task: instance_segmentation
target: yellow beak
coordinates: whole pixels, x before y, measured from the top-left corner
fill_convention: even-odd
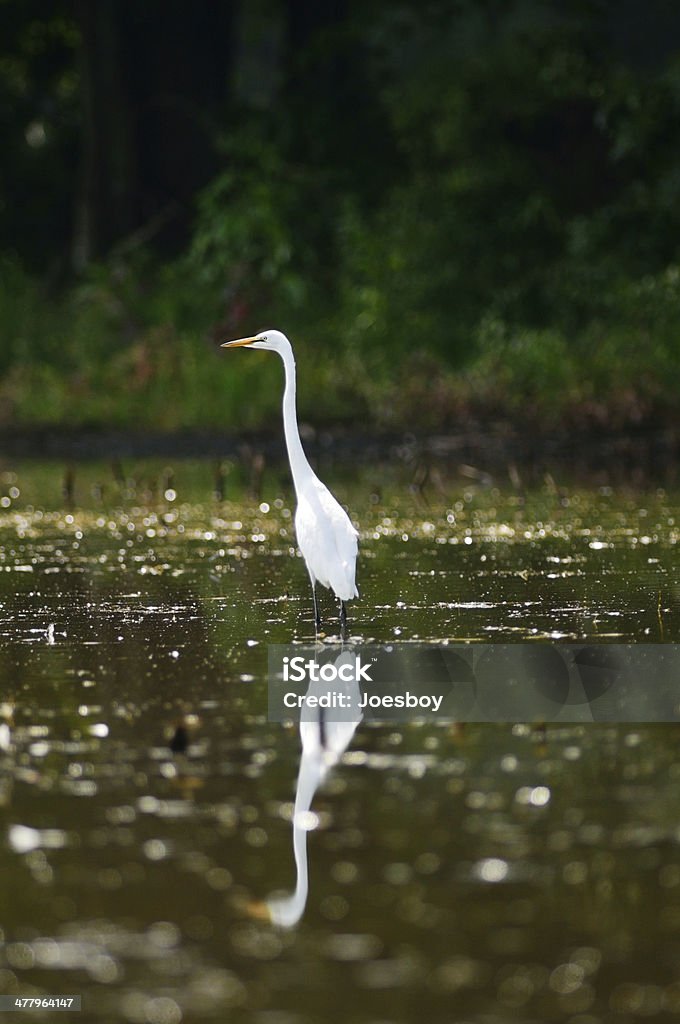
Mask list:
[[[250,345],[258,340],[256,337],[249,337],[231,341],[222,343],[220,347],[230,348]]]
[[[244,908],[247,915],[253,919],[271,923],[272,919],[269,909],[266,903],[262,901],[249,901]]]

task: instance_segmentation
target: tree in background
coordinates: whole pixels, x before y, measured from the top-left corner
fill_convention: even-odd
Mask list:
[[[5,369],[29,357],[69,364],[63,348],[35,317],[37,281],[52,282],[52,293],[77,296],[67,314],[81,326],[92,360],[113,348],[147,353],[131,365],[151,366],[149,331],[183,338],[217,324],[218,333],[277,322],[317,343],[321,374],[324,352],[375,408],[372,381],[385,380],[419,351],[422,367],[474,367],[505,390],[554,389],[554,377],[592,378],[591,389],[620,387],[607,378],[613,362],[625,364],[633,381],[641,375],[630,350],[644,342],[659,380],[676,366],[680,300],[677,271],[680,209],[680,8],[669,0],[604,4],[591,0],[404,0],[390,4],[376,0],[246,0],[191,6],[183,0],[42,0],[0,1],[0,105],[7,126],[0,189],[0,251],[5,251],[3,321],[10,334],[3,357]],[[70,368],[84,362],[74,340]],[[388,390],[382,408],[391,408],[395,392]]]

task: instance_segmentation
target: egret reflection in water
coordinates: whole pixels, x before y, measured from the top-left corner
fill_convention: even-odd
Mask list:
[[[343,669],[342,674],[338,671],[334,689],[345,697],[342,715],[336,710],[309,706],[307,702],[310,697],[320,697],[328,693],[328,683],[322,680],[311,681],[305,696],[306,701],[300,717],[301,758],[297,781],[293,818],[293,848],[296,871],[296,885],[292,894],[282,897],[269,897],[266,901],[250,906],[253,916],[264,917],[280,927],[289,928],[297,924],[303,915],[307,901],[309,884],[308,874],[307,833],[315,827],[316,821],[310,810],[315,793],[346,750],[363,715],[359,708],[361,689],[356,677],[356,659],[352,648],[344,648],[334,661],[337,670]]]

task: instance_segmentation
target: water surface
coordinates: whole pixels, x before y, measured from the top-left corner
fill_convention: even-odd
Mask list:
[[[0,861],[2,872],[0,991],[20,994],[83,993],[83,1020],[149,1022],[229,1020],[267,1024],[396,1021],[460,1022],[673,1019],[680,1011],[680,759],[676,726],[361,724],[316,792],[305,822],[310,891],[297,925],[281,929],[267,919],[263,900],[295,887],[292,816],[300,754],[299,732],[266,722],[266,648],[269,643],[309,642],[314,630],[306,573],[295,552],[290,489],[284,471],[200,464],[67,467],[26,463],[0,475]],[[360,600],[350,607],[353,642],[679,642],[678,496],[661,491],[557,486],[551,478],[529,490],[436,475],[423,487],[400,469],[330,466],[324,472],[361,529]],[[324,592],[326,643],[338,643],[333,603]]]

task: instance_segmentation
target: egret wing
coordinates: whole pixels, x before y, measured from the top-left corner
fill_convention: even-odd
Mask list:
[[[355,582],[355,572],[358,549],[357,533],[347,515],[325,485],[316,479],[298,497],[298,506],[296,514],[296,530],[299,545],[310,572],[321,584],[332,589],[340,600],[348,600],[358,595]]]

